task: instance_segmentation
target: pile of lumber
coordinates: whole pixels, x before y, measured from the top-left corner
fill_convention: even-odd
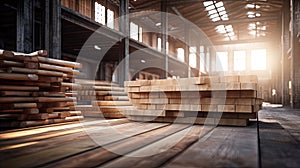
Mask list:
[[[0,50],[0,99],[0,127],[25,127],[72,121],[76,121],[82,118],[81,112],[75,110],[76,100],[76,94],[73,89],[80,86],[73,83],[74,77],[80,72],[76,69],[80,68],[80,64],[75,62],[46,58],[47,53],[44,49],[30,54],[19,53]]]
[[[126,92],[125,92],[123,87],[119,87],[117,84],[105,81],[89,80],[76,79],[76,84],[79,84],[81,86],[78,92],[78,101],[85,105],[78,105],[77,108],[83,112],[84,116],[94,117],[115,118],[124,118],[123,112],[124,110],[133,109],[132,105],[130,102]],[[92,104],[88,106],[87,104]]]
[[[183,79],[148,80],[130,81],[126,81],[125,86],[131,102],[135,108],[135,110],[127,110],[123,113],[130,119],[138,121],[176,122],[183,123],[226,125],[244,126],[248,125],[249,119],[257,118],[257,112],[261,109],[262,103],[262,98],[261,89],[258,85],[258,80],[256,75],[248,75],[246,76],[226,76],[222,77],[214,76],[205,76]]]

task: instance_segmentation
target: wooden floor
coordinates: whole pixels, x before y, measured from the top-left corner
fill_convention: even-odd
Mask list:
[[[104,120],[87,119],[80,123],[59,124],[55,125],[16,130],[4,131],[0,132],[0,167],[146,167],[166,167],[170,168],[177,167],[300,167],[300,111],[279,108],[273,109],[268,108],[259,112],[259,122],[252,121],[248,127],[227,127],[223,126],[214,128],[208,126],[158,123],[146,123],[132,122],[125,119]]]

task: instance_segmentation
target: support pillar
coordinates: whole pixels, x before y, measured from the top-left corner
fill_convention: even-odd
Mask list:
[[[288,59],[289,55],[288,56],[289,44],[289,30],[290,12],[290,8],[289,1],[288,1],[283,4],[282,21],[282,33],[281,42],[282,50],[281,54],[282,68],[281,67],[282,73],[282,77],[281,82],[282,88],[281,92],[282,96],[281,102],[283,106],[290,106],[289,84],[290,76],[290,69],[289,62],[290,60]]]
[[[292,108],[300,108],[300,59],[300,44],[299,39],[300,29],[299,20],[297,20],[300,16],[300,2],[297,0],[291,0],[291,10],[292,8],[291,15],[291,23],[293,24],[291,34],[291,72],[292,88],[291,103]]]
[[[161,26],[162,24],[161,31],[161,47],[164,58],[164,66],[165,73],[163,77],[167,79],[168,77],[169,68],[168,63],[169,62],[168,59],[169,59],[167,54],[167,50],[168,34],[168,26],[167,5],[167,0],[161,0]]]
[[[118,70],[119,75],[118,76],[118,81],[120,86],[124,86],[124,81],[128,81],[131,80],[130,74],[129,55],[129,8],[128,10],[129,4],[129,0],[121,0],[120,3],[119,11],[120,15],[119,24],[120,28],[120,32],[123,33],[124,37],[121,41],[120,46],[119,63],[123,60],[123,64],[119,64]]]
[[[190,34],[189,27],[186,23],[184,27],[184,31],[185,47],[185,61],[187,65],[188,69],[187,67],[187,77],[190,78],[191,76],[190,59],[189,61],[190,49],[189,51],[190,47]]]
[[[18,53],[19,52],[23,52],[28,53],[33,52],[33,28],[34,30],[33,23],[33,7],[34,1],[30,0],[20,0],[18,1],[17,2],[17,46],[16,44]]]
[[[61,59],[61,47],[62,49],[61,40],[62,33],[61,20],[61,1],[59,0],[45,0],[45,48],[48,52],[48,56],[51,58]]]

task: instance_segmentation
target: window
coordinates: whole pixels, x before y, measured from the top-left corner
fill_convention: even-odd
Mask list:
[[[205,51],[204,46],[200,46],[200,72],[205,72],[205,59],[206,61],[205,56]]]
[[[219,71],[228,71],[228,52],[216,52],[216,70]]]
[[[183,62],[185,61],[185,53],[183,48],[177,48],[177,59]]]
[[[169,52],[169,42],[166,42],[166,54],[170,53]]]
[[[237,71],[242,71],[246,70],[246,52],[244,51],[234,51],[234,70]]]
[[[189,66],[193,67],[191,68],[196,68],[197,67],[197,63],[196,52],[196,50],[197,52],[196,47],[192,46],[194,47],[190,47],[189,50],[190,51],[189,58]]]
[[[143,40],[143,35],[142,37],[143,33],[143,28],[140,26],[132,22],[130,22],[130,38],[131,38],[140,42],[144,41]]]
[[[206,71],[210,71],[210,48],[207,47],[206,53],[206,57],[205,61]]]
[[[162,51],[162,46],[161,48],[162,42],[161,38],[158,38],[157,41],[157,49],[158,51]],[[166,42],[166,52],[168,55],[169,51],[169,42]]]
[[[257,50],[252,50],[251,53],[251,69],[254,70],[266,70],[266,49],[259,49]]]
[[[161,38],[158,38],[157,41],[157,50],[160,51],[162,50],[161,45]]]
[[[141,27],[139,27],[139,42],[143,42],[143,28]]]
[[[105,25],[105,16],[106,18],[105,13],[105,7],[97,2],[95,2],[95,21],[104,25]]]
[[[130,22],[130,38],[135,39],[133,40],[138,40],[138,36],[139,38],[138,33],[139,28],[138,30],[138,25],[132,22]]]
[[[114,12],[112,10],[108,9],[107,10],[107,27],[112,28],[110,29],[114,29]]]

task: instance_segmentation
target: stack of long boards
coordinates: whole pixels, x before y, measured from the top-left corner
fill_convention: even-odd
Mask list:
[[[72,121],[76,121],[82,118],[81,112],[75,110],[76,100],[76,94],[73,89],[79,86],[72,82],[74,78],[79,72],[78,69],[81,65],[79,63],[48,58],[46,57],[47,53],[44,49],[30,54],[19,53],[0,50],[0,114],[0,127],[25,127]]]
[[[226,76],[222,77],[214,76],[205,76],[183,79],[172,79],[128,81],[125,82],[125,87],[131,102],[135,108],[135,110],[127,110],[123,113],[130,119],[137,121],[175,122],[183,123],[206,124],[222,125],[243,126],[248,126],[249,119],[253,119],[257,118],[257,112],[261,109],[262,103],[262,96],[261,89],[258,85],[258,78],[254,75],[249,75],[245,76]]]
[[[123,110],[133,109],[132,105],[130,102],[126,92],[125,92],[123,87],[119,87],[117,84],[109,82],[104,81],[90,80],[84,80],[76,79],[76,84],[78,84],[82,87],[78,91],[78,101],[92,105],[81,105],[76,107],[83,112],[84,116],[94,117],[115,118],[124,118]]]

